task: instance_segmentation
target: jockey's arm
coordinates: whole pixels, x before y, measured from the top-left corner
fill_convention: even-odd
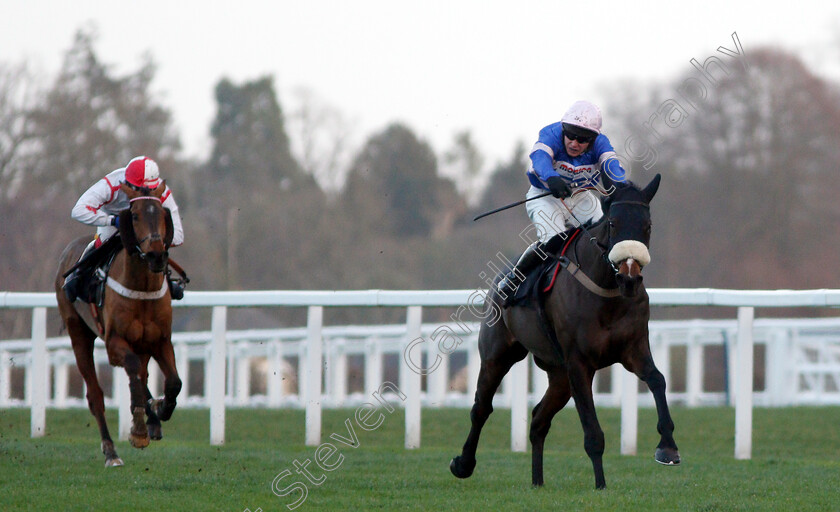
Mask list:
[[[559,122],[540,129],[538,140],[534,145],[529,156],[532,164],[533,171],[536,176],[541,182],[545,183],[549,178],[559,176],[559,175],[554,169],[554,157],[557,152],[562,149],[562,128]]]
[[[111,215],[101,209],[103,206],[113,200],[115,194],[119,187],[118,183],[114,189],[106,177],[98,181],[83,193],[71,211],[71,217],[76,220],[82,223],[94,226],[107,226],[111,224]]]
[[[627,172],[621,165],[616,153],[607,137],[603,134],[598,137],[594,143],[594,150],[598,156],[601,172],[606,174],[613,182],[625,182],[629,177]]]
[[[173,240],[171,246],[173,247],[182,245],[184,241],[184,235],[181,218],[178,207],[169,189],[165,193],[167,196],[162,203],[164,207],[169,209],[171,214],[174,232]]]

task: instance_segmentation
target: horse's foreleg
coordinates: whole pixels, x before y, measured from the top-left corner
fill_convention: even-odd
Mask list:
[[[532,446],[532,486],[542,486],[544,482],[543,473],[543,456],[545,439],[550,428],[552,419],[567,403],[571,395],[567,371],[553,370],[549,373],[549,386],[541,401],[533,408],[530,432],[530,439]]]
[[[87,391],[86,395],[91,414],[95,417],[100,431],[102,451],[106,458],[105,467],[120,466],[124,464],[115,449],[114,444],[110,436],[105,417],[104,395],[97,378],[95,363],[93,357],[94,340],[95,336],[86,329],[79,326],[72,320],[67,320],[68,332],[71,338],[77,366],[85,382]]]
[[[624,365],[647,384],[654,397],[658,416],[657,430],[661,437],[655,453],[655,461],[665,465],[679,465],[681,461],[678,448],[673,437],[673,432],[675,428],[668,406],[665,392],[666,388],[666,383],[663,375],[656,367],[649,353],[635,369],[632,365]]]
[[[177,404],[176,400],[182,388],[182,382],[179,377],[176,368],[174,350],[171,342],[165,342],[159,355],[155,357],[159,365],[164,376],[164,397],[162,401],[155,401],[153,408],[160,420],[165,421],[169,420]]]
[[[594,471],[596,488],[601,489],[606,487],[602,458],[605,447],[604,435],[597,418],[592,391],[592,382],[595,370],[591,368],[580,360],[569,361],[569,374],[572,393],[584,433],[584,448],[592,462]]]
[[[129,384],[132,418],[132,426],[129,438],[130,443],[136,448],[145,448],[151,442],[145,422],[145,399],[147,390],[144,382],[141,378],[141,374],[145,369],[139,356],[133,352],[127,342],[122,339],[111,339],[108,344],[110,361],[113,366],[122,366],[125,370],[129,380]]]
[[[153,396],[150,391],[148,385],[148,380],[149,376],[148,367],[150,356],[146,355],[141,357],[141,369],[140,378],[143,385],[144,399],[144,405],[146,416],[146,426],[151,440],[158,440],[162,439],[162,432],[160,420],[153,408],[154,400]]]
[[[471,428],[461,454],[450,461],[450,470],[457,478],[467,478],[471,476],[476,464],[475,454],[481,431],[486,421],[493,410],[492,399],[499,385],[512,366],[527,355],[527,350],[517,343],[499,357],[482,362],[478,378],[475,402],[470,414],[471,422]]]

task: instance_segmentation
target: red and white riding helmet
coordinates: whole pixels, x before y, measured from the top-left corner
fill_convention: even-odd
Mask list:
[[[561,122],[568,124],[599,134],[602,126],[602,117],[600,109],[591,102],[581,100],[574,103],[562,117]]]
[[[157,188],[160,184],[159,169],[157,163],[153,160],[144,156],[140,156],[132,159],[126,167],[125,177],[125,181],[133,186],[152,189]]]

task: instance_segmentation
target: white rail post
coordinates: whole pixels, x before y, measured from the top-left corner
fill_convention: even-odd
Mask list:
[[[427,345],[427,364],[431,372],[427,377],[427,407],[431,407],[438,408],[443,406],[448,388],[449,366],[449,358],[448,354],[441,352],[438,344],[433,337]]]
[[[37,307],[33,309],[32,324],[32,362],[30,368],[32,375],[30,382],[31,389],[30,393],[31,401],[31,438],[43,437],[45,433],[46,400],[49,383],[47,372],[46,325],[46,307]]]
[[[214,306],[212,311],[211,328],[210,369],[209,374],[205,375],[205,379],[209,381],[209,395],[205,398],[209,402],[210,412],[210,445],[223,445],[225,440],[225,426],[226,370],[227,349],[226,334],[226,318],[227,308],[223,306]]]
[[[377,390],[383,382],[383,365],[381,344],[381,340],[376,337],[370,337],[365,342],[365,356],[364,371],[365,391],[370,394],[373,390]]]
[[[530,368],[531,379],[533,383],[535,397],[537,402],[540,401],[547,391],[548,387],[548,381],[547,374],[537,366],[536,362],[532,356]]]
[[[472,339],[467,346],[467,397],[470,408],[472,407],[477,389],[477,382],[480,371],[481,363],[477,339]]]
[[[129,440],[132,421],[131,400],[128,376],[124,368],[120,367],[111,367],[113,384],[112,393],[113,401],[118,411],[118,437],[120,441],[125,441]]]
[[[4,408],[8,406],[10,400],[11,382],[10,359],[10,353],[5,350],[0,350],[0,408]]]
[[[618,369],[620,375],[613,373],[612,378],[621,379],[621,421],[620,444],[620,453],[623,455],[636,455],[637,451],[638,409],[638,379],[635,374],[625,370],[619,363],[613,366]]]
[[[234,346],[236,364],[234,370],[236,372],[235,379],[235,402],[241,406],[247,406],[250,398],[251,364],[251,359],[248,353],[250,343],[246,340],[242,340]]]
[[[271,343],[268,354],[267,387],[266,393],[269,407],[279,407],[282,403],[284,392],[283,388],[284,370],[284,362],[281,343],[279,340]]]
[[[511,450],[514,452],[525,452],[527,449],[528,433],[528,395],[529,381],[528,370],[529,362],[527,356],[526,359],[520,361],[514,364],[510,371],[511,401]]]
[[[754,307],[738,307],[737,365],[736,375],[735,434],[735,458],[740,460],[751,459],[752,432],[753,378],[753,329]]]
[[[687,350],[686,374],[686,402],[689,408],[699,406],[702,393],[703,367],[703,346],[700,341],[698,332],[690,334]]]
[[[190,367],[189,354],[189,346],[185,343],[180,343],[175,346],[176,360],[180,363],[177,365],[179,377],[182,382],[182,388],[179,396],[181,397],[182,402],[186,403],[190,393],[189,384],[189,371]]]
[[[308,306],[307,333],[306,371],[307,375],[304,400],[306,413],[305,422],[305,446],[318,446],[321,441],[321,415],[322,381],[323,363],[322,365],[323,351],[322,326],[323,322],[323,306]]]
[[[69,351],[58,351],[57,355],[59,359],[58,364],[55,365],[55,378],[54,407],[61,409],[67,408],[68,382],[69,374],[67,360],[73,356]]]
[[[334,406],[339,407],[343,406],[347,396],[347,341],[343,338],[335,338],[331,344],[329,352],[329,363],[332,367],[328,368],[330,396]]]
[[[420,447],[421,441],[421,374],[406,365],[401,365],[400,374],[406,397],[405,406],[405,449],[416,449]],[[408,306],[407,311],[407,333],[405,349],[407,351],[414,341],[421,337],[422,306]],[[421,347],[417,347],[416,354],[421,359],[416,366],[422,367],[422,352]],[[404,359],[412,355],[404,352]]]
[[[155,398],[160,395],[160,386],[158,385],[160,378],[161,372],[157,361],[152,358],[149,360],[147,368],[148,372],[147,386],[152,397]]]

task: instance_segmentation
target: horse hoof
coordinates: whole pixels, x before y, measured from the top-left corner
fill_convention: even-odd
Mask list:
[[[475,458],[471,461],[467,461],[461,456],[457,456],[450,461],[450,470],[455,477],[464,479],[470,477],[474,470],[476,463]]]
[[[124,463],[122,459],[118,457],[110,459],[107,459],[105,463],[105,467],[119,467],[124,465]]]
[[[674,466],[679,465],[681,461],[680,456],[678,450],[670,448],[657,448],[655,455],[655,461],[663,465],[670,466]]]
[[[139,436],[131,435],[129,440],[131,445],[135,448],[142,449],[146,447],[150,444],[150,438],[148,434],[144,436]]]
[[[148,425],[148,431],[150,439],[156,441],[162,439],[162,429],[160,425]]]

